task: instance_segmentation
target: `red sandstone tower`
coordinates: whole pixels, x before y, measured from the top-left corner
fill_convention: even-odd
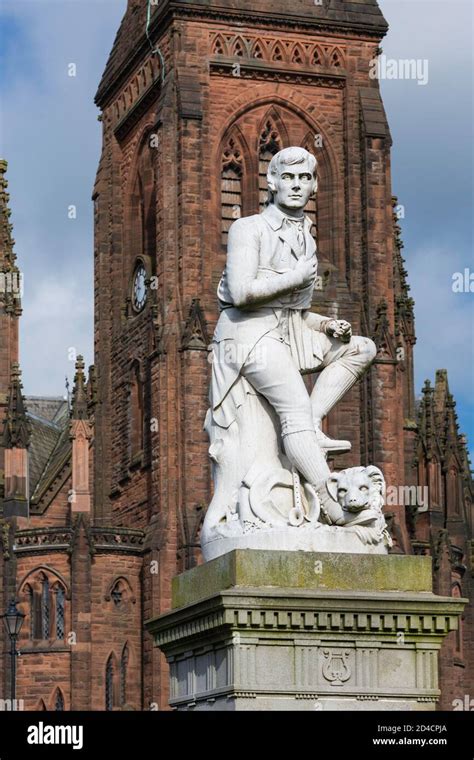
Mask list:
[[[167,608],[171,576],[197,561],[199,525],[211,494],[206,437],[202,429],[207,403],[209,369],[206,350],[216,321],[216,285],[224,265],[227,230],[234,217],[258,212],[266,198],[266,168],[273,153],[288,145],[303,145],[317,156],[319,167],[319,193],[311,210],[318,239],[321,285],[313,308],[321,313],[349,318],[356,333],[375,337],[380,353],[365,383],[351,392],[328,422],[331,435],[353,440],[352,454],[338,460],[338,466],[372,462],[382,467],[389,484],[416,483],[416,471],[412,466],[415,429],[412,372],[413,318],[395,242],[390,174],[390,137],[377,82],[369,77],[369,66],[388,27],[374,0],[344,8],[340,2],[259,2],[200,2],[151,5],[151,22],[146,35],[147,3],[130,0],[96,97],[103,119],[103,151],[94,192],[96,215],[96,359],[99,399],[96,415],[96,519],[145,528],[149,553],[144,562],[144,618],[155,616]],[[160,657],[145,638],[145,702],[162,690]],[[392,524],[398,551],[411,551],[403,508],[394,504]]]
[[[130,0],[96,96],[103,125],[103,147],[93,196],[95,215],[95,368],[86,385],[81,362],[77,366],[72,410],[59,400],[25,399],[32,427],[30,520],[2,517],[0,577],[4,605],[13,592],[27,616],[22,634],[18,694],[28,694],[26,709],[166,709],[168,679],[165,664],[142,624],[169,608],[171,577],[199,560],[199,530],[211,490],[207,437],[203,431],[209,376],[207,349],[217,317],[216,286],[224,265],[227,230],[234,217],[257,212],[264,202],[266,166],[274,153],[287,145],[303,145],[316,155],[319,166],[319,193],[310,210],[318,242],[320,283],[313,310],[351,320],[355,332],[375,339],[379,354],[366,379],[345,398],[328,422],[330,435],[352,440],[352,454],[337,459],[337,468],[369,462],[382,468],[390,487],[428,486],[429,500],[408,505],[399,499],[387,505],[396,551],[432,554],[436,592],[466,597],[471,584],[472,485],[465,445],[459,433],[445,373],[437,373],[435,390],[426,385],[421,405],[416,406],[413,381],[414,321],[390,179],[390,135],[377,83],[368,73],[387,27],[376,1],[310,0],[172,0]],[[472,644],[472,606],[458,634],[450,634],[443,648],[441,671],[444,708],[469,691],[469,651]],[[5,410],[12,363],[17,361],[16,325],[19,306],[2,301],[0,355],[0,407]],[[1,263],[8,268],[12,253],[8,226],[2,225]],[[7,684],[7,656],[0,660],[0,684]],[[86,454],[94,457],[89,479],[84,471]],[[0,206],[6,208],[3,184]]]

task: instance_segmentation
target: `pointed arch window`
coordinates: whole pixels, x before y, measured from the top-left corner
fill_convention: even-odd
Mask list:
[[[66,590],[64,585],[51,573],[42,570],[34,575],[35,571],[30,574],[29,579],[22,587],[22,592],[29,615],[29,636],[31,640],[64,640],[65,636],[66,606]]]
[[[54,710],[57,711],[64,711],[65,709],[64,697],[59,687],[56,691],[54,703]]]
[[[115,669],[114,664],[113,655],[111,654],[108,659],[106,664],[105,675],[105,707],[107,711],[112,711],[114,708],[114,691]]]
[[[24,591],[27,602],[27,608],[29,616],[29,635],[30,639],[35,639],[35,596],[32,588],[30,584],[26,584]]]
[[[129,603],[135,603],[136,599],[128,582],[124,577],[118,577],[111,585],[108,592],[105,596],[105,601],[110,601],[114,604],[110,611],[117,611],[126,613],[129,608]]]
[[[270,116],[265,122],[259,138],[259,206],[260,212],[267,204],[268,199],[267,176],[268,166],[273,156],[284,147],[282,143],[281,137],[273,119]]]
[[[64,640],[65,636],[65,593],[63,587],[58,584],[55,589],[55,613],[56,638],[59,640]]]
[[[50,635],[50,624],[51,614],[49,581],[47,577],[44,577],[42,582],[41,599],[41,639],[49,639]]]
[[[221,241],[224,247],[227,243],[228,231],[232,223],[242,215],[242,192],[243,170],[243,155],[239,144],[235,137],[231,136],[228,141],[223,151],[221,169]]]
[[[121,706],[125,705],[127,701],[127,675],[129,659],[129,651],[128,644],[126,644],[123,649],[120,664],[120,702]]]
[[[111,597],[115,607],[119,607],[122,604],[123,600],[123,590],[120,584],[118,583],[117,583],[111,593]]]

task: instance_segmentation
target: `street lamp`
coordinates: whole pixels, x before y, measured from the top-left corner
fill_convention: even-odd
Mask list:
[[[11,673],[11,686],[10,690],[11,704],[11,709],[14,710],[16,703],[16,660],[17,654],[16,644],[25,616],[22,612],[17,609],[16,602],[13,598],[10,602],[6,613],[0,616],[3,620],[6,631],[10,639]]]

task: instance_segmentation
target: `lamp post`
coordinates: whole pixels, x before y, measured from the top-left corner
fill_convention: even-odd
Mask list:
[[[16,602],[13,598],[10,602],[6,613],[0,616],[3,620],[6,631],[10,639],[11,673],[11,681],[10,694],[12,710],[16,709],[16,660],[17,654],[16,644],[25,616],[22,612],[17,609]]]

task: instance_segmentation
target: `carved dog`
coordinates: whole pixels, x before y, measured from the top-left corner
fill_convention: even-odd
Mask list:
[[[374,525],[380,518],[384,521],[382,513],[386,493],[384,477],[380,469],[374,466],[354,467],[332,474],[327,481],[327,489],[329,494],[340,506],[344,516],[337,521],[337,525]]]
[[[330,496],[339,503],[349,520],[352,515],[357,515],[365,509],[373,509],[380,511],[385,501],[385,479],[380,469],[371,465],[367,467],[351,467],[341,472],[335,472],[328,478],[327,487]]]

